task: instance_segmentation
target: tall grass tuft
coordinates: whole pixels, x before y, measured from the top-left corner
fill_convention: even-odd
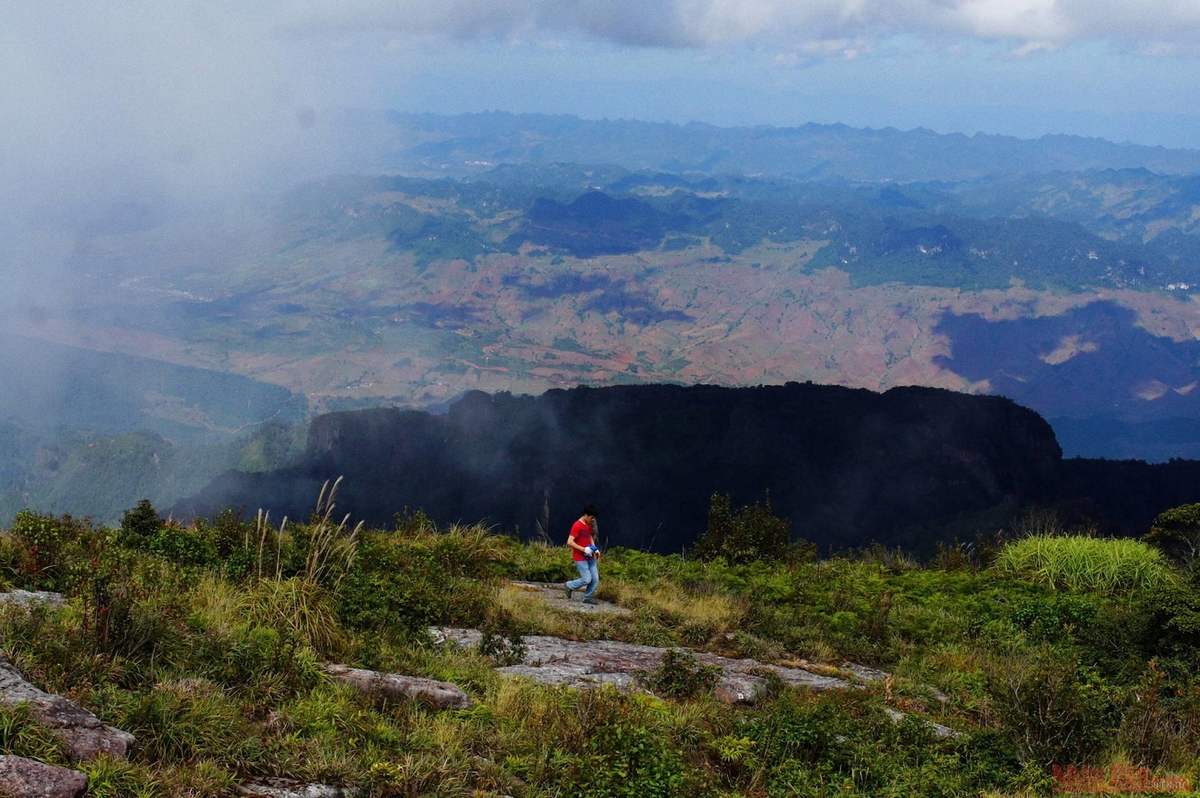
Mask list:
[[[1144,542],[1128,539],[1109,539],[1078,535],[1033,535],[1006,544],[1000,551],[994,565],[997,571],[1046,585],[1054,589],[1085,592],[1094,591],[1113,594],[1164,586],[1175,581],[1175,574],[1161,553]]]
[[[311,584],[329,584],[334,590],[351,567],[357,554],[357,544],[363,525],[361,521],[348,531],[349,513],[339,523],[333,520],[336,495],[342,481],[340,476],[331,484],[327,480],[322,487],[310,525],[310,542],[304,577]]]

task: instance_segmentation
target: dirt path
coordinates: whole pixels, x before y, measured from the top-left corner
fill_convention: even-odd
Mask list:
[[[576,591],[572,599],[568,600],[565,594],[563,583],[550,583],[515,581],[508,583],[515,587],[540,596],[547,605],[555,609],[588,614],[615,615],[631,615],[632,611],[611,602],[599,600],[594,604],[585,604],[582,599],[582,591]]]

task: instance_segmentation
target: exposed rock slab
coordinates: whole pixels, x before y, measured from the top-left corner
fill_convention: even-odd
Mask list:
[[[639,689],[638,674],[653,670],[661,664],[663,656],[672,649],[606,640],[594,641],[574,641],[549,636],[531,635],[523,638],[525,650],[521,663],[496,669],[499,674],[528,678],[542,684],[586,688],[609,685],[622,690]],[[704,652],[690,651],[699,663],[720,668],[720,675],[713,692],[718,699],[730,704],[753,704],[767,692],[772,676],[788,686],[817,691],[862,689],[861,682],[811,672],[805,669],[766,664],[753,659],[735,659]],[[464,648],[477,648],[483,637],[478,630],[451,628],[431,628],[430,632],[435,642],[452,644]],[[921,718],[939,738],[959,736],[953,729]],[[860,667],[855,679],[871,682],[870,676],[885,678],[885,673]],[[889,708],[887,714],[898,722],[907,717],[905,713]]]
[[[628,615],[633,614],[631,610],[608,601],[598,600],[593,604],[583,603],[581,591],[576,591],[575,597],[569,600],[566,597],[563,583],[550,583],[514,581],[509,583],[515,587],[537,595],[549,606],[558,609],[586,614],[621,615]]]
[[[80,798],[85,792],[87,785],[87,777],[82,773],[77,771],[51,765],[23,757],[0,755],[0,795],[9,796],[13,798]]]
[[[471,706],[472,700],[462,689],[452,683],[392,673],[386,673],[334,664],[324,665],[325,672],[336,679],[365,693],[382,698],[415,700],[435,709],[464,709]]]
[[[25,607],[39,605],[58,607],[65,605],[65,597],[59,593],[43,591],[29,591],[17,589],[0,593],[0,605],[19,606]]]
[[[523,638],[525,649],[521,663],[497,669],[500,673],[525,677],[546,684],[586,687],[607,684],[623,689],[635,688],[637,675],[658,667],[668,648],[611,641],[573,641],[549,636],[531,635]],[[843,679],[815,674],[805,670],[764,664],[752,659],[734,659],[703,652],[692,652],[699,663],[719,667],[722,672],[714,692],[720,699],[729,703],[754,703],[768,687],[768,674],[772,674],[788,685],[817,691],[853,689],[854,685]],[[482,637],[478,630],[445,628],[432,630],[435,640],[452,643],[465,648],[477,647]]]
[[[872,668],[851,662],[843,662],[839,670],[851,677],[868,684],[883,683],[892,678],[891,674],[884,671]],[[927,696],[943,706],[949,703],[949,697],[943,692],[935,688],[925,686],[921,688]]]
[[[48,693],[29,683],[15,667],[0,660],[0,703],[11,705],[24,703],[29,706],[32,716],[40,723],[55,732],[64,742],[71,756],[78,761],[89,760],[103,753],[121,758],[125,757],[135,738],[131,734],[105,724],[91,713],[63,696]]]
[[[306,784],[280,779],[269,779],[259,783],[243,785],[238,788],[239,794],[253,798],[352,798],[362,793],[354,788],[315,784]]]
[[[955,738],[960,736],[960,732],[943,725],[921,717],[922,722],[926,724],[937,738],[942,739]],[[884,711],[894,722],[899,723],[904,721],[908,716],[904,712],[885,706]]]

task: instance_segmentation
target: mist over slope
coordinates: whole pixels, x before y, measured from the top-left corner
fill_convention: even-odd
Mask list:
[[[348,114],[320,117],[319,127],[355,151],[351,175],[327,177],[314,161],[298,185],[225,199],[208,194],[190,200],[127,186],[50,212],[30,208],[48,239],[12,238],[21,257],[47,268],[0,296],[0,363],[15,377],[0,394],[0,421],[7,425],[0,451],[0,511],[32,502],[47,508],[93,512],[108,520],[139,490],[171,503],[242,458],[237,441],[265,423],[298,423],[311,412],[382,406],[440,408],[470,390],[532,394],[566,386],[670,383],[744,385],[810,381],[881,391],[910,384],[1008,396],[1049,418],[1067,454],[1158,460],[1200,456],[1195,330],[1200,328],[1200,204],[1193,153],[1054,136],[1034,141],[827,126],[734,128],[495,114],[454,117]],[[98,485],[124,486],[102,501]]]
[[[1031,506],[1052,506],[1088,517],[1112,531],[1136,531],[1167,506],[1200,497],[1200,490],[1182,478],[1157,490],[1163,468],[1096,462],[1086,464],[1097,486],[1113,482],[1101,476],[1119,470],[1125,485],[1118,496],[1076,477],[1080,463],[1063,460],[1050,426],[1038,415],[1007,400],[921,388],[900,388],[881,393],[807,383],[753,388],[633,386],[555,390],[536,397],[471,393],[451,405],[446,415],[384,409],[327,414],[311,423],[306,453],[297,467],[272,473],[225,475],[177,509],[183,513],[212,513],[226,505],[303,517],[324,479],[345,475],[341,505],[356,517],[383,524],[404,507],[424,509],[439,521],[483,519],[530,536],[540,526],[557,534],[588,500],[603,507],[602,530],[609,544],[671,551],[689,545],[703,529],[708,497],[717,490],[746,503],[769,495],[776,510],[791,520],[795,534],[836,549],[875,540],[927,550],[936,540],[1000,528]],[[1180,477],[1200,474],[1200,464],[1184,464]]]

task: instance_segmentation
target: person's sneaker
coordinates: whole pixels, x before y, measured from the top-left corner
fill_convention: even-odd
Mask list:
[[[565,596],[568,601],[572,599],[573,593],[573,589],[569,588],[568,586],[564,586]]]
[[[595,598],[589,597],[585,597],[582,601],[582,603],[590,605],[595,605],[599,603]]]

